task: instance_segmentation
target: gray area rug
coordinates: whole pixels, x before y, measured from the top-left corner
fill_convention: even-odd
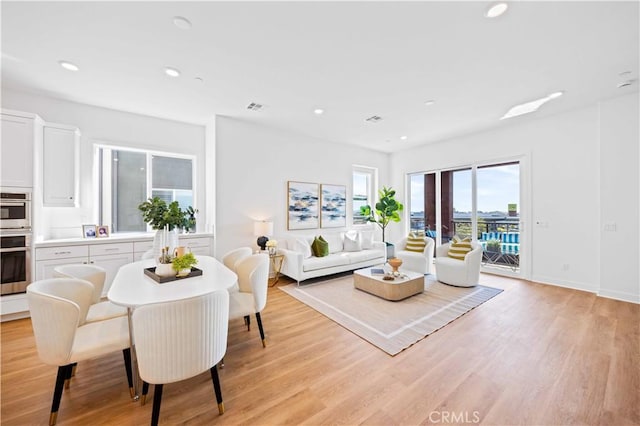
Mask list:
[[[352,274],[298,287],[296,283],[278,288],[311,307],[347,329],[393,356],[498,294],[504,290],[481,286],[462,288],[449,286],[436,281],[432,275],[425,276],[425,292],[397,302],[388,301],[354,288]]]

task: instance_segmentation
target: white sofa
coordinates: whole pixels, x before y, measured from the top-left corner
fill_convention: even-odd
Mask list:
[[[384,242],[371,241],[372,236],[364,235],[370,231],[348,231],[349,235],[353,237],[355,232],[362,245],[361,250],[351,251],[345,251],[345,232],[335,232],[316,230],[314,235],[291,234],[277,239],[278,243],[278,252],[285,256],[282,266],[281,273],[294,279],[299,283],[308,279],[382,264],[386,263],[386,246]],[[315,236],[321,235],[329,244],[329,255],[324,257],[314,257],[310,248]],[[353,244],[347,243],[346,250],[354,250]]]

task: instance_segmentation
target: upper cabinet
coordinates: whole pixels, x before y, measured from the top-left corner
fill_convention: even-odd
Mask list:
[[[37,134],[36,127],[41,124],[40,118],[34,114],[23,113],[15,111],[2,110],[2,123],[0,150],[1,165],[0,172],[0,185],[7,187],[33,187],[34,161],[34,149],[35,139]]]
[[[78,147],[80,131],[75,127],[51,123],[45,123],[44,128],[42,165],[43,169],[43,206],[48,207],[72,207],[77,206],[78,183]]]

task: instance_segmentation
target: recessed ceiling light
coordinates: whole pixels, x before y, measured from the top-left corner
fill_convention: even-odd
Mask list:
[[[400,139],[403,140],[407,140],[407,136],[401,136]]]
[[[192,26],[191,22],[187,19],[183,17],[179,16],[175,16],[174,18],[173,16],[173,22],[175,26],[181,29],[185,30],[189,30]]]
[[[434,104],[435,102],[435,100],[428,100],[424,102],[425,107],[426,106],[430,106]]]
[[[542,105],[551,100],[559,97],[563,95],[563,91],[559,91],[551,94],[543,98],[538,99],[518,105],[513,107],[502,117],[499,119],[501,120],[518,116],[534,112],[538,110]]]
[[[180,72],[180,71],[174,68],[169,67],[165,67],[165,72],[168,76],[175,77],[179,77],[181,73]]]
[[[501,3],[496,3],[491,6],[487,11],[485,15],[488,18],[494,18],[498,17],[504,13],[508,8],[508,4],[504,2],[499,2]]]
[[[203,78],[199,77],[196,77],[194,78],[197,82],[202,83],[204,82]]]
[[[59,62],[60,66],[68,70],[73,71],[78,71],[79,69],[80,68],[76,65],[72,63],[67,61],[62,60],[60,61]]]
[[[313,110],[314,114],[318,115],[322,115],[324,112],[324,110],[320,108],[317,108]]]

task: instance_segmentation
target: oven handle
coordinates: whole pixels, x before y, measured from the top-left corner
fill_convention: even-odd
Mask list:
[[[22,251],[27,252],[25,251],[29,251],[29,247],[19,247],[17,248],[4,248],[0,249],[0,253],[21,252]]]

